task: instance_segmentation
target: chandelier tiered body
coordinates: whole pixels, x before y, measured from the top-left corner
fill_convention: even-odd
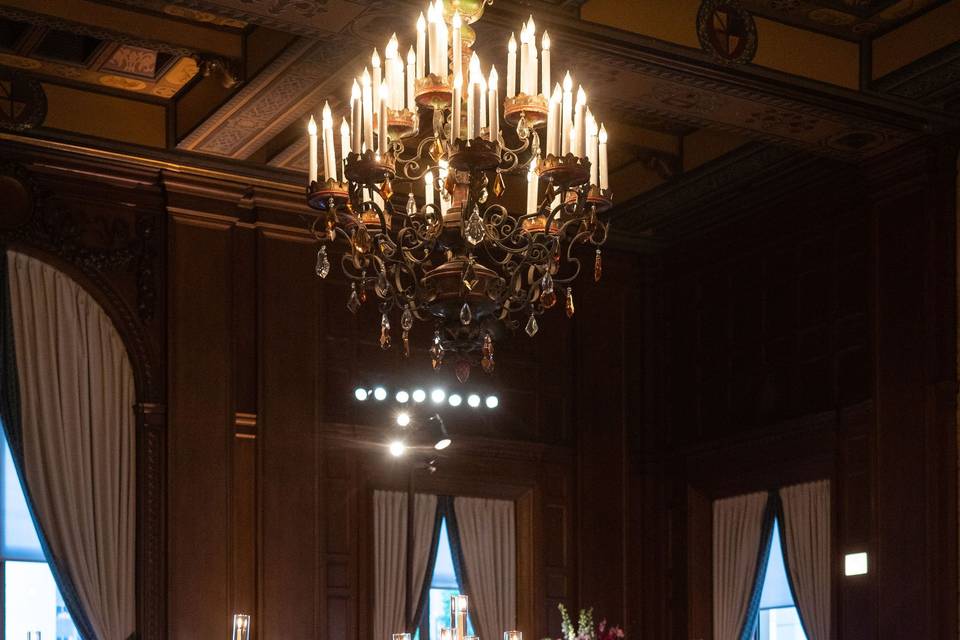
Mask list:
[[[494,369],[493,343],[509,330],[522,328],[531,337],[538,332],[538,317],[561,301],[568,317],[575,313],[572,284],[583,268],[576,246],[594,246],[594,278],[601,278],[601,247],[607,239],[608,223],[602,216],[613,204],[608,185],[606,129],[593,118],[582,86],[576,92],[569,72],[555,85],[550,72],[550,37],[545,31],[538,40],[534,18],[523,25],[518,45],[513,34],[506,46],[506,96],[501,100],[499,75],[494,65],[485,76],[474,48],[475,33],[469,25],[481,18],[486,0],[435,0],[417,22],[416,43],[403,58],[396,34],[388,41],[382,61],[377,50],[352,87],[349,118],[341,118],[338,156],[331,108],[324,105],[320,130],[311,117],[308,204],[319,212],[311,227],[320,244],[316,273],[325,278],[331,269],[326,244],[342,237],[348,244],[341,266],[352,286],[347,305],[354,314],[372,292],[380,303],[380,345],[387,350],[393,342],[393,322],[399,319],[402,353],[409,355],[409,332],[417,320],[435,325],[430,354],[434,369],[451,360],[462,382],[476,363],[489,373]],[[503,203],[508,180],[525,181],[526,204],[511,210]]]

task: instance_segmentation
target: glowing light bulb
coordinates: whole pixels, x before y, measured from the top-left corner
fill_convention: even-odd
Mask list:
[[[397,440],[390,443],[389,448],[390,454],[394,457],[398,458],[404,455],[406,448],[406,444],[402,441]]]
[[[479,407],[481,402],[480,396],[476,394],[470,394],[467,399],[467,402],[470,407],[475,408]]]

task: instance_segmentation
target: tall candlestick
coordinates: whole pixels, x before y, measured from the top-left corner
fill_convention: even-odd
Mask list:
[[[584,146],[585,125],[584,120],[585,116],[586,94],[582,86],[578,87],[575,113],[574,126],[576,130],[576,136],[572,137],[571,146],[571,150],[574,155],[580,157],[584,156]]]
[[[371,77],[368,69],[365,68],[361,80],[362,87],[363,133],[363,146],[368,150],[373,150],[373,105],[371,89]],[[360,153],[364,150],[361,148]]]
[[[607,190],[609,187],[609,173],[607,153],[607,132],[604,125],[601,123],[599,134],[599,186],[601,190]]]
[[[336,169],[335,154],[333,146],[332,119],[332,113],[328,102],[323,106],[322,117],[323,149],[324,167],[324,176],[326,180],[332,179],[336,179]]]
[[[542,36],[541,47],[542,45],[541,64],[541,76],[542,94],[546,97],[550,96],[551,79],[550,56],[550,49],[551,41],[546,30]]]
[[[453,57],[452,64],[452,70],[453,76],[462,75],[462,37],[461,33],[462,29],[461,19],[459,11],[455,11],[452,21],[452,53]]]
[[[379,110],[380,100],[380,88],[382,80],[381,69],[381,61],[377,49],[375,48],[371,57],[371,68],[372,97],[374,108]]]
[[[389,89],[386,82],[382,82],[380,90],[381,103],[379,121],[379,131],[378,150],[383,157],[389,151],[388,134],[388,119]]]
[[[461,127],[463,91],[463,79],[461,75],[456,75],[454,78],[452,102],[451,125],[451,141],[461,138]]]
[[[546,153],[549,155],[559,156],[559,136],[560,112],[562,97],[562,93],[559,84],[557,84],[550,98],[547,122],[546,145]]]
[[[598,147],[598,135],[597,124],[592,114],[588,109],[586,120],[586,139],[587,151],[586,156],[590,163],[590,185],[599,185]]]
[[[516,77],[517,73],[516,67],[517,65],[516,56],[517,44],[513,33],[512,32],[508,45],[507,76],[506,96],[511,97],[515,97],[517,90],[517,81]]]
[[[406,101],[405,108],[412,112],[416,112],[415,101],[415,79],[417,58],[412,45],[408,52],[407,57],[406,84]]]
[[[346,183],[345,172],[345,161],[350,149],[350,127],[345,117],[344,117],[340,126],[341,142],[341,153],[340,162],[338,163],[339,173],[339,178],[341,183]]]
[[[528,86],[527,93],[532,96],[537,94],[539,89],[538,80],[538,53],[536,37],[536,27],[531,15],[527,26],[529,59],[528,62],[529,67],[528,72]]]
[[[527,194],[527,213],[536,213],[537,209],[538,189],[538,176],[536,172],[536,158],[533,158],[530,165],[527,176],[528,185]]]
[[[570,130],[572,126],[572,111],[573,107],[572,88],[572,79],[568,71],[563,82],[562,114],[561,118],[561,155],[566,156],[571,150],[571,141]]]
[[[416,78],[418,79],[425,76],[426,56],[425,46],[426,28],[426,22],[422,11],[417,19],[416,28],[417,32],[416,45]]]
[[[489,140],[492,142],[497,142],[499,137],[499,113],[498,84],[499,80],[497,71],[495,66],[492,66],[489,76],[488,87],[488,106]]]
[[[519,93],[528,94],[529,53],[529,39],[526,25],[524,25],[520,33],[520,74],[519,78],[520,84]]]
[[[318,164],[317,155],[318,151],[317,130],[317,125],[313,116],[311,115],[308,125],[309,145],[309,154],[308,161],[309,165],[308,176],[309,183],[316,182],[318,177]]]
[[[362,130],[361,121],[363,108],[362,105],[361,91],[358,83],[355,78],[351,90],[351,119],[350,123],[351,129],[351,150],[355,153],[360,153],[361,149],[361,140]]]

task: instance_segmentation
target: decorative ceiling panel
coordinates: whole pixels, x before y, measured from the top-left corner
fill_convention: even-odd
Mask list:
[[[332,96],[341,83],[338,74],[359,54],[355,43],[341,35],[318,40],[300,39],[288,48],[200,126],[179,142],[178,148],[234,158],[247,158],[264,144],[327,97]]]
[[[743,7],[758,15],[811,30],[847,39],[855,40],[873,36],[890,30],[918,16],[921,12],[942,4],[946,0],[739,0]]]

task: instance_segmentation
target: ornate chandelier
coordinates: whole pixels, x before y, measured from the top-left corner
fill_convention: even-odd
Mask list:
[[[459,379],[465,381],[475,363],[489,374],[494,368],[494,341],[520,326],[532,338],[538,331],[538,317],[563,298],[567,316],[574,315],[573,283],[583,267],[575,247],[585,244],[595,247],[594,279],[601,276],[601,249],[608,235],[608,222],[600,216],[613,205],[608,183],[607,132],[590,111],[583,87],[576,89],[568,71],[556,85],[550,73],[550,36],[544,31],[538,48],[536,25],[532,17],[507,44],[505,99],[500,99],[501,86],[495,65],[485,75],[473,46],[475,34],[470,25],[482,16],[486,0],[435,0],[416,22],[416,43],[403,58],[396,34],[387,43],[383,60],[375,49],[370,64],[352,86],[349,116],[341,119],[339,156],[334,141],[334,122],[329,102],[323,108],[320,131],[312,116],[308,129],[310,153],[307,201],[318,213],[310,227],[320,244],[315,272],[325,278],[331,269],[326,244],[342,237],[349,245],[340,262],[352,289],[346,306],[355,314],[371,290],[379,301],[381,348],[392,346],[392,317],[399,315],[403,355],[409,356],[409,333],[416,320],[433,323],[435,330],[430,352],[434,369],[452,359]],[[503,199],[508,179],[525,182],[525,205],[510,210]],[[394,183],[409,187],[405,198]]]

